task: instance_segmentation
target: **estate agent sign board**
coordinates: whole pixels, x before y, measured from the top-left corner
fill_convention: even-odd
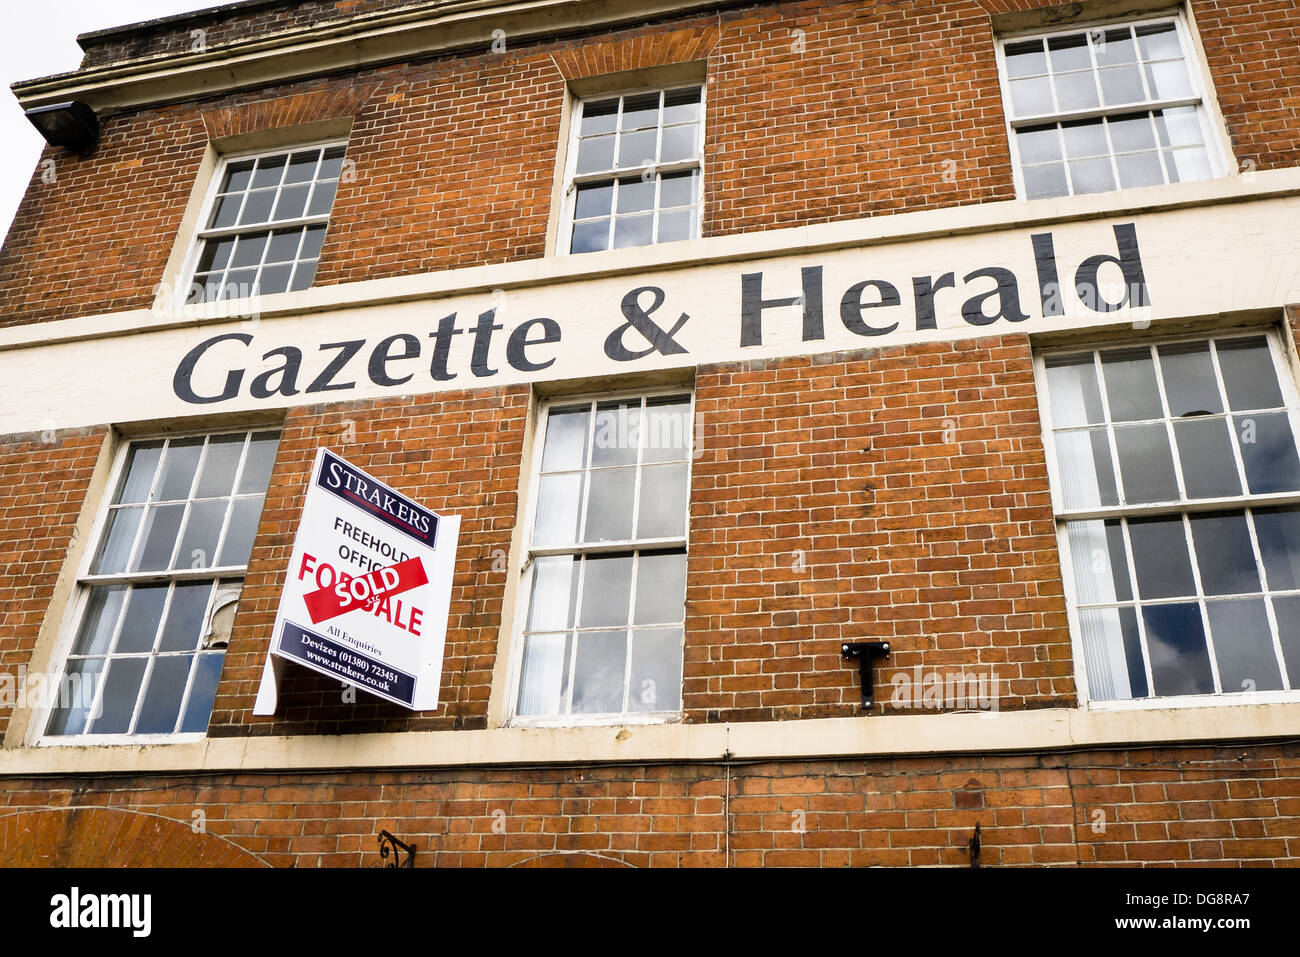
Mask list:
[[[272,637],[271,653],[416,711],[437,708],[460,517],[436,514],[325,449],[319,449],[312,470]],[[278,671],[269,657],[254,713],[274,713]]]

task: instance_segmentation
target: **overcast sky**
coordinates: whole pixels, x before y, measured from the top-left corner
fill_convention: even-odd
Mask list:
[[[9,89],[11,83],[76,69],[82,54],[75,37],[85,32],[218,5],[219,0],[0,0],[0,78],[3,82],[0,103],[0,235],[6,235],[40,155],[43,139],[25,117]]]

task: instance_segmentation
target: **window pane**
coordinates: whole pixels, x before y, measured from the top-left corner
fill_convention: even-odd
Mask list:
[[[1058,433],[1055,438],[1059,463],[1059,471],[1067,507],[1076,508],[1119,504],[1108,436],[1106,429],[1092,429],[1085,431]]]
[[[1282,690],[1282,681],[1263,599],[1208,602],[1207,607],[1222,692],[1227,693]]]
[[[592,468],[608,466],[634,464],[637,459],[641,428],[640,402],[635,402],[601,403],[596,407],[591,462]]]
[[[616,130],[620,99],[616,98],[596,101],[585,101],[583,105],[582,118],[580,129],[580,136],[586,137],[598,134],[611,133]]]
[[[271,295],[288,291],[293,268],[290,264],[264,267],[259,274],[256,291],[258,295]]]
[[[1145,697],[1149,694],[1135,610],[1131,608],[1082,609],[1079,615],[1090,697],[1095,700],[1126,700]]]
[[[222,566],[246,565],[248,561],[263,503],[263,496],[236,500],[233,505],[228,526],[218,562]]]
[[[1290,684],[1293,689],[1300,688],[1300,596],[1280,596],[1272,598],[1275,616],[1279,628],[1280,640]]]
[[[1047,359],[1046,365],[1053,427],[1058,428],[1103,423],[1104,415],[1092,354],[1081,355]]]
[[[1099,71],[1099,75],[1104,102],[1109,105],[1141,102],[1147,98],[1143,85],[1141,71],[1135,66],[1124,66],[1122,67],[1104,68]]]
[[[541,715],[553,715],[563,713],[567,687],[566,679],[569,663],[569,636],[565,634],[531,634],[526,637],[521,672],[520,688],[517,713],[524,716]]]
[[[102,694],[102,713],[90,723],[89,734],[118,734],[128,732],[147,663],[149,658],[113,658],[108,666]]]
[[[238,192],[246,189],[251,181],[254,164],[253,159],[231,163],[227,167],[222,192]]]
[[[155,473],[162,454],[163,442],[136,443],[132,445],[128,454],[128,463],[121,491],[117,499],[119,503],[142,503],[146,501],[152,486]]]
[[[1153,114],[1162,146],[1183,147],[1203,145],[1202,134],[1197,108],[1192,106],[1157,111]]]
[[[1224,419],[1187,419],[1174,423],[1175,437],[1188,498],[1195,499],[1241,495],[1241,485],[1227,424]]]
[[[586,525],[584,539],[589,542],[612,541],[623,541],[631,538],[636,468],[621,468],[590,472]]]
[[[647,463],[686,460],[691,435],[690,404],[688,399],[674,398],[648,399],[644,417],[642,462]]]
[[[1054,109],[1052,96],[1051,81],[1045,76],[1031,79],[1014,79],[1009,82],[1014,115],[1020,117],[1050,113]]]
[[[1170,58],[1180,58],[1182,54],[1174,24],[1170,22],[1136,27],[1136,33],[1142,56],[1146,60]]]
[[[52,735],[73,735],[83,733],[93,705],[96,691],[105,663],[104,658],[76,659],[69,662],[45,733]]]
[[[664,175],[660,181],[660,191],[659,206],[662,208],[693,205],[696,200],[696,192],[698,176],[698,172],[694,171]]]
[[[686,523],[686,507],[688,490],[687,468],[685,464],[649,466],[643,469],[637,532],[637,538],[663,538],[684,536]]]
[[[618,191],[617,212],[622,213],[644,212],[655,207],[656,180],[632,179],[624,179],[618,181]]]
[[[92,587],[87,603],[86,610],[79,629],[77,639],[72,650],[73,655],[101,655],[107,652],[120,614],[125,596],[125,587],[118,585]]]
[[[636,130],[657,126],[659,122],[659,112],[660,96],[658,92],[625,97],[623,101],[623,112],[620,126],[622,130]]]
[[[175,729],[193,657],[189,655],[176,655],[156,658],[148,682],[134,733],[141,734],[172,733]]]
[[[275,208],[274,219],[279,220],[293,219],[301,217],[306,209],[310,188],[309,184],[286,186],[280,193]]]
[[[1078,194],[1108,191],[1115,189],[1115,181],[1109,158],[1080,160],[1069,163],[1069,171],[1074,190]]]
[[[1212,694],[1214,689],[1200,608],[1196,603],[1144,606],[1142,612],[1156,695]]]
[[[1281,407],[1284,403],[1266,338],[1254,338],[1219,340],[1215,345],[1230,407],[1233,411],[1246,411]]]
[[[179,730],[183,733],[202,733],[207,729],[213,705],[217,685],[224,657],[224,652],[202,654],[198,656],[184,717]]]
[[[681,125],[664,128],[660,156],[660,162],[669,163],[696,157],[698,153],[697,140],[697,127],[693,125]]]
[[[254,433],[251,439],[242,474],[237,490],[239,494],[267,491],[280,433],[274,432]]]
[[[1287,412],[1235,416],[1235,425],[1246,472],[1247,483],[1252,494],[1270,494],[1300,489],[1300,463]]]
[[[1130,504],[1178,500],[1179,494],[1166,428],[1163,423],[1116,427],[1115,439],[1120,461],[1120,470],[1126,502]]]
[[[1131,188],[1163,184],[1164,178],[1160,157],[1154,152],[1117,156],[1116,163],[1118,168],[1121,188]]]
[[[1107,123],[1114,150],[1120,152],[1150,151],[1156,149],[1156,137],[1149,113],[1144,112],[1136,114],[1111,118]]]
[[[1094,55],[1099,66],[1108,66],[1135,62],[1137,51],[1129,27],[1101,31],[1092,33]]]
[[[204,442],[203,437],[171,441],[163,460],[162,473],[154,501],[172,501],[183,500],[188,497]]]
[[[1257,592],[1261,587],[1245,514],[1240,512],[1196,514],[1189,517],[1203,593],[1209,595],[1224,595]]]
[[[168,584],[136,585],[130,593],[118,640],[113,653],[141,653],[150,651],[154,645],[168,592]]]
[[[545,556],[537,558],[534,567],[528,624],[528,631],[560,631],[572,627],[577,600],[578,564],[572,555],[558,556]]]
[[[159,571],[169,567],[173,551],[176,547],[181,524],[185,511],[183,504],[150,507],[145,520],[141,547],[131,569],[137,571]]]
[[[664,96],[664,109],[662,122],[666,125],[688,122],[698,122],[700,115],[701,88],[697,87],[681,89],[666,92]]]
[[[303,228],[275,230],[272,234],[265,258],[266,263],[274,263],[291,262],[296,258],[303,234]]]
[[[1069,193],[1068,185],[1063,164],[1026,168],[1022,172],[1027,198],[1033,199],[1063,196]]]
[[[654,219],[653,215],[645,215],[625,216],[616,217],[614,233],[613,248],[627,248],[643,246],[651,244]]]
[[[571,252],[580,253],[602,251],[608,248],[609,243],[610,221],[605,219],[590,222],[574,224]]]
[[[1146,76],[1152,99],[1174,100],[1191,96],[1193,91],[1185,66],[1181,61],[1174,60],[1149,64],[1146,68]]]
[[[1060,138],[1056,125],[1023,128],[1015,131],[1017,147],[1021,163],[1030,165],[1061,160],[1061,149]]]
[[[1071,159],[1080,159],[1108,155],[1108,148],[1105,131],[1101,120],[1087,120],[1063,124],[1061,128],[1067,155]]]
[[[1057,98],[1057,108],[1062,111],[1090,109],[1099,105],[1096,84],[1093,75],[1090,71],[1059,74],[1055,77],[1055,86]]]
[[[346,146],[335,146],[326,150],[319,169],[316,175],[318,180],[337,179],[342,175],[344,160],[346,153]]]
[[[159,652],[195,651],[201,638],[212,587],[212,581],[178,582],[174,587],[159,645]]]
[[[1300,509],[1294,508],[1255,509],[1253,516],[1257,538],[1270,590],[1300,589]]]
[[[245,437],[242,433],[213,437],[208,443],[204,458],[202,473],[194,493],[196,498],[206,498],[229,495],[231,490],[245,443]]]
[[[608,216],[612,208],[613,186],[611,182],[591,185],[579,186],[577,190],[574,215],[576,219],[586,219],[601,216]]]
[[[1165,153],[1166,167],[1170,182],[1191,182],[1212,178],[1212,171],[1205,148],[1198,147],[1191,149],[1182,149]]]
[[[321,151],[316,149],[296,153],[291,156],[284,180],[285,184],[307,182],[314,178]]]
[[[657,242],[673,242],[696,238],[696,214],[693,209],[684,211],[661,213],[659,220]]]
[[[93,568],[94,574],[111,574],[125,570],[144,510],[141,506],[113,510],[109,516],[104,544]]]
[[[681,686],[682,628],[663,629],[641,629],[633,632],[628,710],[632,712],[653,712],[676,711],[680,709]]]
[[[576,172],[580,174],[605,171],[613,168],[615,140],[615,135],[605,135],[579,141],[576,167]]]
[[[198,568],[209,567],[216,563],[218,543],[229,504],[227,499],[194,503],[190,509],[181,543],[173,562],[175,568]]]
[[[1179,516],[1153,518],[1133,519],[1127,522],[1140,599],[1148,600],[1196,595],[1195,585],[1188,554],[1183,519]]]
[[[548,547],[572,544],[577,540],[578,530],[579,504],[582,486],[582,474],[563,474],[542,477],[539,484],[539,494],[534,528],[533,541],[536,546]]]
[[[1026,41],[1006,44],[1005,55],[1008,76],[1013,78],[1047,73],[1047,59],[1043,49],[1043,42],[1040,38]]]
[[[275,199],[278,191],[274,189],[255,190],[247,194],[239,219],[239,225],[256,224],[267,222],[271,219]]]
[[[1157,350],[1171,415],[1176,417],[1224,412],[1224,408],[1207,342],[1160,345]]]
[[[1104,521],[1098,520],[1067,523],[1067,533],[1078,602],[1082,605],[1132,600],[1131,586],[1121,524],[1118,519]]]
[[[621,553],[614,555],[595,555],[585,559],[581,610],[579,618],[579,627],[585,628],[627,624],[629,619],[633,562],[632,554]]]
[[[585,466],[587,437],[589,422],[589,409],[585,406],[575,408],[551,410],[547,418],[545,445],[541,469],[546,472],[580,469]]]
[[[576,714],[610,713],[623,711],[627,656],[627,632],[621,630],[578,634],[574,671],[572,712]]]
[[[313,188],[309,205],[306,212],[310,216],[322,216],[329,213],[336,196],[338,185],[338,180],[330,180],[317,183]]]
[[[278,185],[282,179],[284,174],[287,158],[286,153],[277,155],[262,157],[257,160],[257,167],[251,184],[253,188],[265,187]]]
[[[683,551],[642,553],[638,556],[636,573],[637,579],[634,624],[671,623],[681,622],[684,618],[686,555]]]

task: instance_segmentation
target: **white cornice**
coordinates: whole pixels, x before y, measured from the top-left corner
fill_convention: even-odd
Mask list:
[[[186,52],[115,63],[13,84],[12,90],[24,109],[72,99],[82,100],[98,111],[119,110],[205,97],[232,91],[467,49],[489,50],[501,30],[507,43],[632,22],[642,22],[721,5],[707,0],[528,0],[504,3],[499,0],[454,0],[435,9],[397,10],[243,39],[209,47],[204,53]]]

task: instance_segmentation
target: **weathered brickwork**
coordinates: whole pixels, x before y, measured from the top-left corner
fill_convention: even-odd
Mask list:
[[[97,861],[163,864],[185,854],[194,862],[313,866],[378,866],[377,834],[384,828],[417,848],[415,866],[969,866],[969,840],[980,825],[980,866],[1125,864],[1132,865],[1294,866],[1300,858],[1300,752],[1295,745],[983,757],[978,756],[742,764],[299,774],[233,774],[100,780],[71,777],[7,780],[0,811],[0,857],[25,862],[70,842],[57,840],[76,824],[75,815],[25,814],[23,809],[74,808],[106,825]],[[165,834],[165,827],[130,823],[140,815],[207,829],[200,837],[136,844],[138,834]]]

